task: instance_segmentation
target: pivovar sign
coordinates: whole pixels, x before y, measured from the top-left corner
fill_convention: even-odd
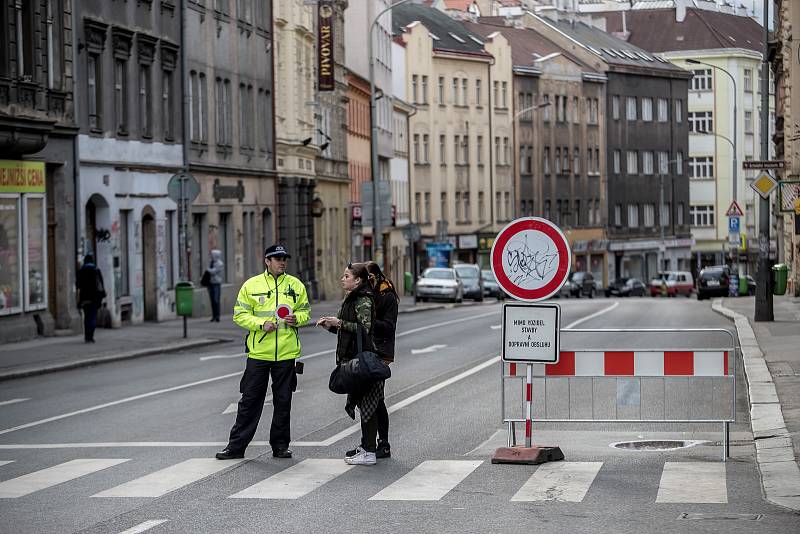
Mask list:
[[[491,252],[491,267],[499,285],[508,295],[518,300],[534,302],[546,299],[557,293],[568,277],[571,263],[571,253],[568,241],[560,229],[547,219],[535,217],[525,217],[513,221],[501,230],[494,242]]]

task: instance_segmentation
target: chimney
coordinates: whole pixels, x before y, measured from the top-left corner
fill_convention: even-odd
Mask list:
[[[675,6],[676,6],[675,10],[676,22],[684,22],[686,15],[686,0],[675,0]]]

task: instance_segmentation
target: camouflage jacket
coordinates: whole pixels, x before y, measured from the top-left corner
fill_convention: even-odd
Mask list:
[[[362,350],[375,351],[372,335],[372,329],[374,321],[374,305],[372,291],[368,286],[363,285],[348,294],[343,301],[337,316],[342,321],[342,325],[337,331],[337,340],[336,359],[337,363],[351,359],[358,354],[357,339],[358,324],[362,326]]]

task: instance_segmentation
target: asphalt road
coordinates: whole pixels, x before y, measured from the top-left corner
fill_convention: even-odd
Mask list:
[[[397,359],[386,387],[391,423],[392,457],[372,467],[347,467],[340,458],[358,441],[359,427],[343,411],[343,399],[327,391],[327,379],[333,364],[334,335],[310,328],[301,332],[306,364],[293,403],[293,460],[273,460],[266,439],[271,409],[267,404],[257,436],[242,462],[219,462],[211,458],[225,443],[235,412],[243,360],[235,343],[186,353],[160,355],[2,383],[0,402],[0,532],[44,532],[361,532],[368,531],[415,532],[792,532],[800,530],[800,517],[763,501],[747,419],[746,388],[738,388],[731,460],[721,463],[720,425],[598,424],[536,424],[535,441],[561,445],[566,461],[538,466],[490,464],[491,453],[507,441],[500,420],[499,346],[501,306],[490,302],[481,305],[403,315],[398,326]],[[694,299],[642,299],[562,300],[562,327],[593,328],[713,327],[730,329],[731,324]],[[698,446],[672,451],[621,451],[608,444],[641,438],[700,440]],[[652,344],[640,334],[621,334],[603,343]],[[2,405],[11,398],[28,400]]]

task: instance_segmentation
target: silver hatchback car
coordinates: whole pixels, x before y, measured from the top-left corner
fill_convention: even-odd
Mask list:
[[[417,281],[415,289],[415,302],[424,301],[431,299],[439,299],[448,300],[452,302],[462,302],[464,294],[464,288],[463,283],[455,269],[449,268],[429,268],[424,271],[422,275]]]

